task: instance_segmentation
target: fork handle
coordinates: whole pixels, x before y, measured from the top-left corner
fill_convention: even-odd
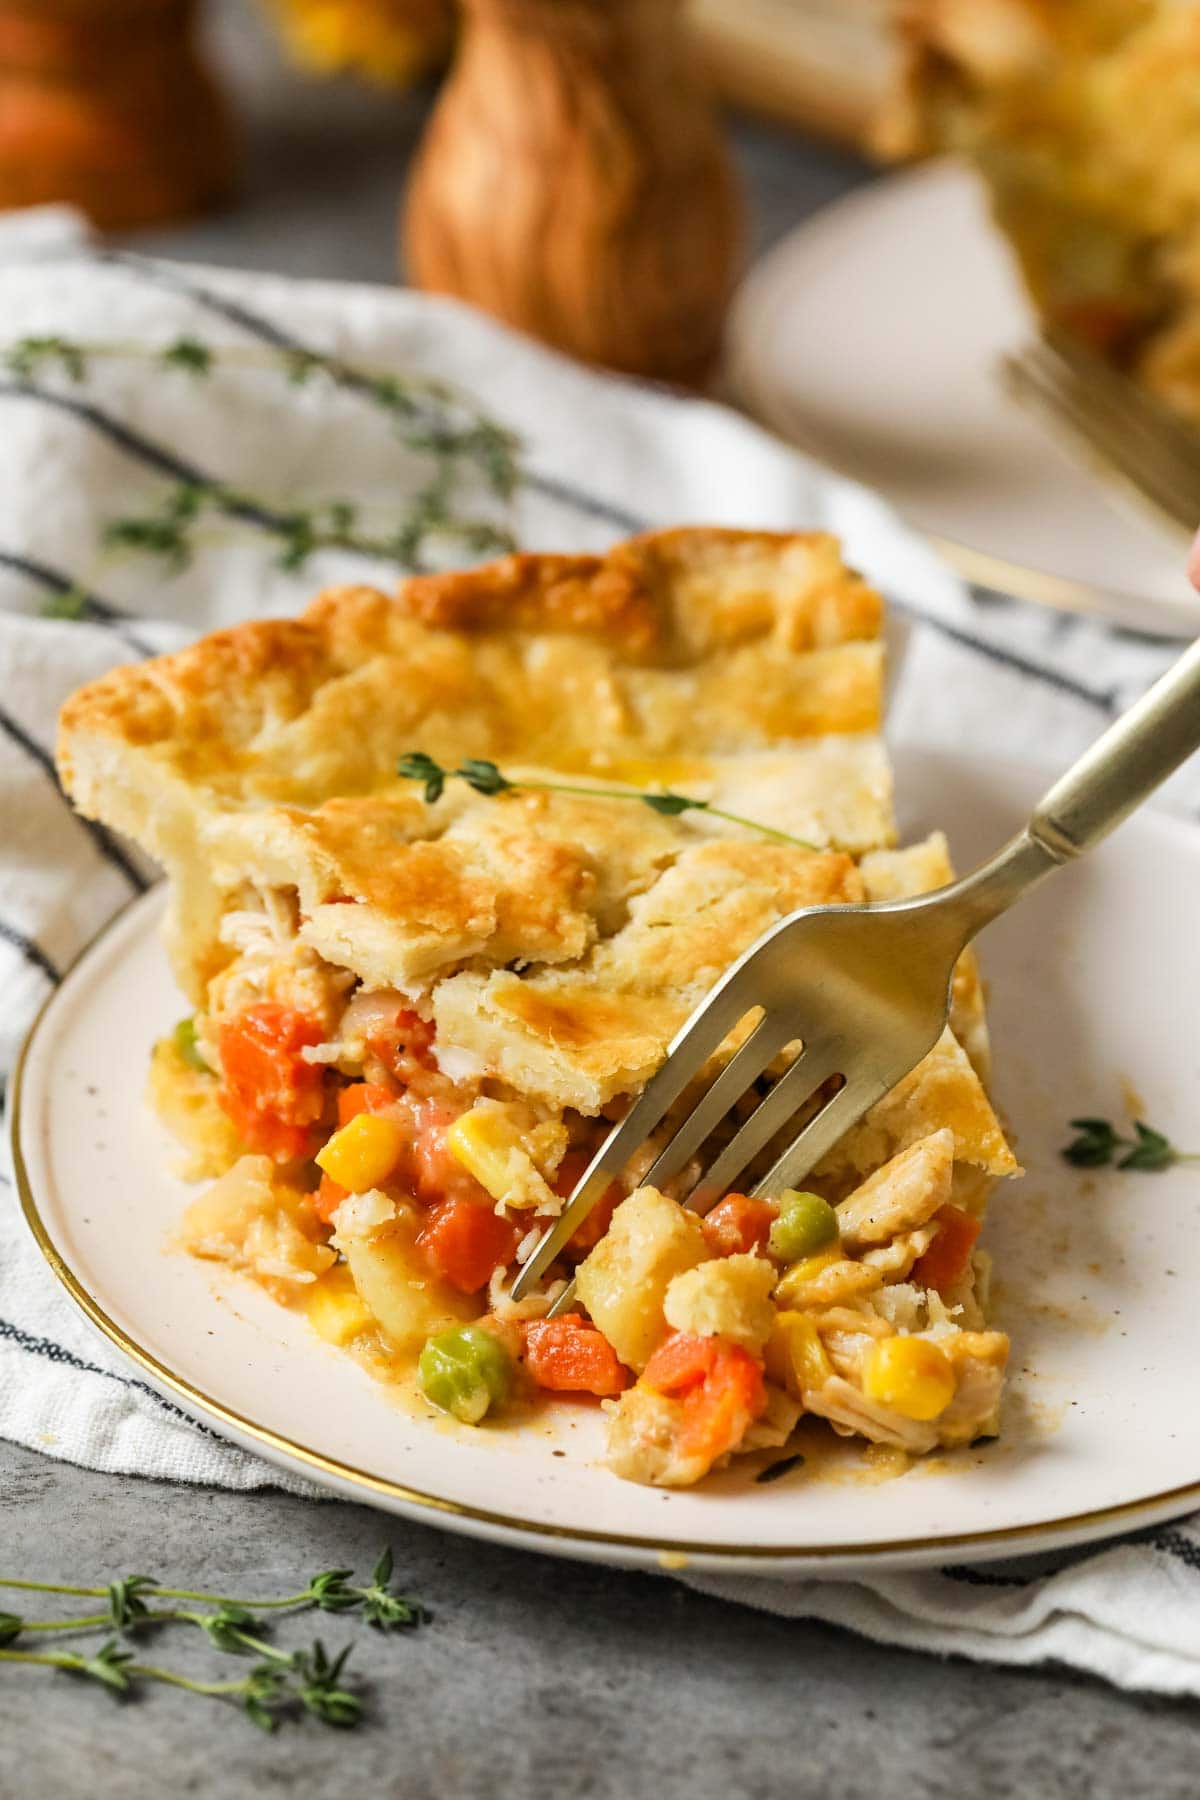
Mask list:
[[[965,942],[1053,870],[1096,846],[1200,746],[1200,643],[1198,639],[1131,708],[1116,720],[1040,800],[1027,826],[992,858],[953,886],[946,896],[945,921]]]
[[[1047,792],[1031,817],[1030,832],[1061,862],[1092,849],[1200,747],[1200,643],[1198,639],[1133,706],[1129,708]]]

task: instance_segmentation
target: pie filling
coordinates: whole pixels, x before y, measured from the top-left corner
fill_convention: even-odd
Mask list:
[[[187,1149],[186,1176],[206,1183],[177,1233],[187,1251],[240,1270],[385,1379],[402,1379],[465,1427],[488,1427],[563,1395],[589,1396],[607,1412],[609,1466],[636,1482],[688,1486],[731,1456],[785,1446],[802,1415],[911,1456],[995,1433],[1009,1342],[987,1323],[987,1258],[976,1243],[990,1188],[1018,1168],[987,1095],[989,1053],[981,984],[969,953],[957,969],[949,1026],[934,1051],[836,1145],[798,1191],[753,1195],[778,1145],[702,1218],[681,1203],[737,1123],[729,1119],[666,1193],[643,1185],[655,1142],[613,1184],[535,1292],[514,1303],[513,1279],[608,1130],[659,1065],[676,1030],[732,961],[775,921],[801,906],[895,899],[940,886],[954,875],[942,837],[895,849],[889,765],[881,741],[882,605],[823,535],[680,530],[633,540],[601,557],[520,557],[458,576],[413,578],[393,596],[355,588],[323,595],[300,619],[247,625],[93,683],[64,708],[58,760],[64,783],[84,811],[137,838],[166,865],[173,889],[167,941],[195,1013],[154,1048],[150,1100]],[[747,1029],[743,1020],[659,1133],[668,1136]],[[471,786],[461,770],[502,770],[505,778]],[[547,1315],[573,1277],[572,1310]],[[446,781],[413,785],[437,759]]]
[[[718,1066],[707,1072],[589,1217],[535,1292],[514,1303],[511,1283],[630,1095],[591,1113],[521,1093],[475,1049],[441,1039],[430,989],[370,988],[302,943],[295,895],[256,890],[226,912],[219,934],[234,956],[209,983],[203,1010],[155,1047],[150,1094],[166,1123],[190,1148],[189,1175],[217,1178],[183,1216],[181,1241],[193,1255],[225,1261],[307,1316],[318,1333],[390,1378],[413,1370],[428,1401],[469,1425],[505,1417],[554,1392],[596,1396],[609,1414],[608,1463],[621,1477],[662,1485],[689,1486],[730,1455],[785,1446],[803,1413],[827,1419],[835,1431],[915,1454],[995,1434],[1009,1341],[985,1323],[988,1260],[975,1244],[991,1179],[1010,1162],[977,1072],[951,1031],[911,1079],[849,1136],[803,1190],[761,1199],[731,1191],[702,1219],[679,1203],[735,1124],[731,1120],[664,1194],[637,1179]],[[940,840],[863,860],[878,894],[917,874],[949,876],[944,847]],[[955,1024],[986,1055],[977,977],[968,963],[957,984]],[[573,1276],[579,1299],[565,1317],[545,1316]]]

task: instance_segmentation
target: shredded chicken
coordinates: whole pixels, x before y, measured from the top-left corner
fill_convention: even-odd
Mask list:
[[[953,1132],[944,1127],[909,1146],[876,1171],[837,1207],[841,1240],[848,1249],[859,1250],[886,1243],[899,1233],[925,1224],[950,1198],[955,1146]]]
[[[818,1389],[805,1395],[807,1410],[824,1417],[846,1434],[858,1434],[874,1442],[899,1448],[913,1454],[923,1454],[939,1442],[937,1425],[908,1419],[880,1403],[869,1399],[848,1380],[835,1374]]]

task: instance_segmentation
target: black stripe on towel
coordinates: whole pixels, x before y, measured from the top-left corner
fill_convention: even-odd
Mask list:
[[[928,626],[954,642],[996,664],[1045,683],[1108,715],[1115,711],[1119,697],[1116,691],[1094,689],[1052,667],[1041,664],[957,626],[910,606],[907,602],[891,599],[890,603],[895,610]]]
[[[1200,1573],[1200,1546],[1175,1529],[1153,1531],[1143,1540],[1151,1547],[1177,1560],[1194,1573]]]
[[[160,263],[121,251],[103,250],[96,253],[96,260],[129,270],[151,284],[189,300],[197,306],[235,324],[260,341],[282,350],[315,355],[313,347],[245,304],[232,301],[196,281]],[[629,533],[646,530],[649,522],[621,506],[567,481],[528,470],[522,472],[523,485],[585,516],[599,519]],[[329,371],[337,385],[349,391],[362,392],[369,390],[369,379],[334,354]]]
[[[4,1319],[0,1319],[0,1341],[7,1341],[26,1353],[40,1357],[52,1363],[99,1376],[147,1395],[165,1410],[195,1429],[211,1437],[218,1435],[160,1394],[146,1382],[119,1374],[85,1360],[53,1340],[33,1334]]]
[[[963,1565],[943,1566],[938,1572],[945,1578],[965,1585],[1020,1589],[1035,1585],[1044,1577],[1002,1575]],[[1046,1576],[1059,1571],[1046,1571]]]
[[[21,382],[0,382],[0,398],[30,401],[65,413],[99,432],[127,454],[155,472],[182,484],[211,488],[219,495],[221,482],[90,402],[75,396]],[[219,501],[223,513],[270,531],[281,532],[288,528],[287,515],[248,501]]]
[[[108,627],[141,657],[150,657],[156,654],[152,646],[140,638],[129,622],[130,615],[90,590],[83,589],[64,573],[44,563],[14,552],[0,550],[0,566],[22,575],[54,594],[78,593],[84,618],[89,622]]]
[[[106,827],[76,812],[62,789],[50,755],[4,710],[0,708],[0,730],[43,770],[60,798],[79,822],[88,832],[100,853],[109,864],[119,870],[137,893],[147,892],[150,884]]]
[[[61,981],[61,973],[48,956],[35,941],[3,919],[0,919],[0,940],[15,948],[31,966],[37,968],[55,986]]]

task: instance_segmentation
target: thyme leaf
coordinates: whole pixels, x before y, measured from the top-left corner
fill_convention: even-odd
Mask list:
[[[184,336],[176,340],[165,348],[161,354],[163,365],[168,368],[179,369],[197,378],[207,377],[213,365],[214,353],[210,348],[196,338]]]
[[[150,1617],[150,1612],[142,1596],[153,1593],[159,1584],[151,1577],[135,1573],[110,1583],[107,1590],[107,1595],[111,1622],[117,1629],[126,1629]]]
[[[1077,1135],[1060,1150],[1063,1158],[1076,1167],[1091,1168],[1114,1166],[1121,1170],[1140,1172],[1160,1172],[1179,1163],[1200,1161],[1200,1153],[1183,1152],[1176,1148],[1165,1135],[1139,1120],[1134,1122],[1134,1138],[1121,1135],[1109,1120],[1099,1117],[1081,1117],[1069,1121]]]
[[[72,381],[81,382],[86,376],[86,357],[80,346],[60,335],[30,336],[19,339],[4,352],[4,360],[8,370],[20,380],[31,381],[44,367],[57,365]]]

